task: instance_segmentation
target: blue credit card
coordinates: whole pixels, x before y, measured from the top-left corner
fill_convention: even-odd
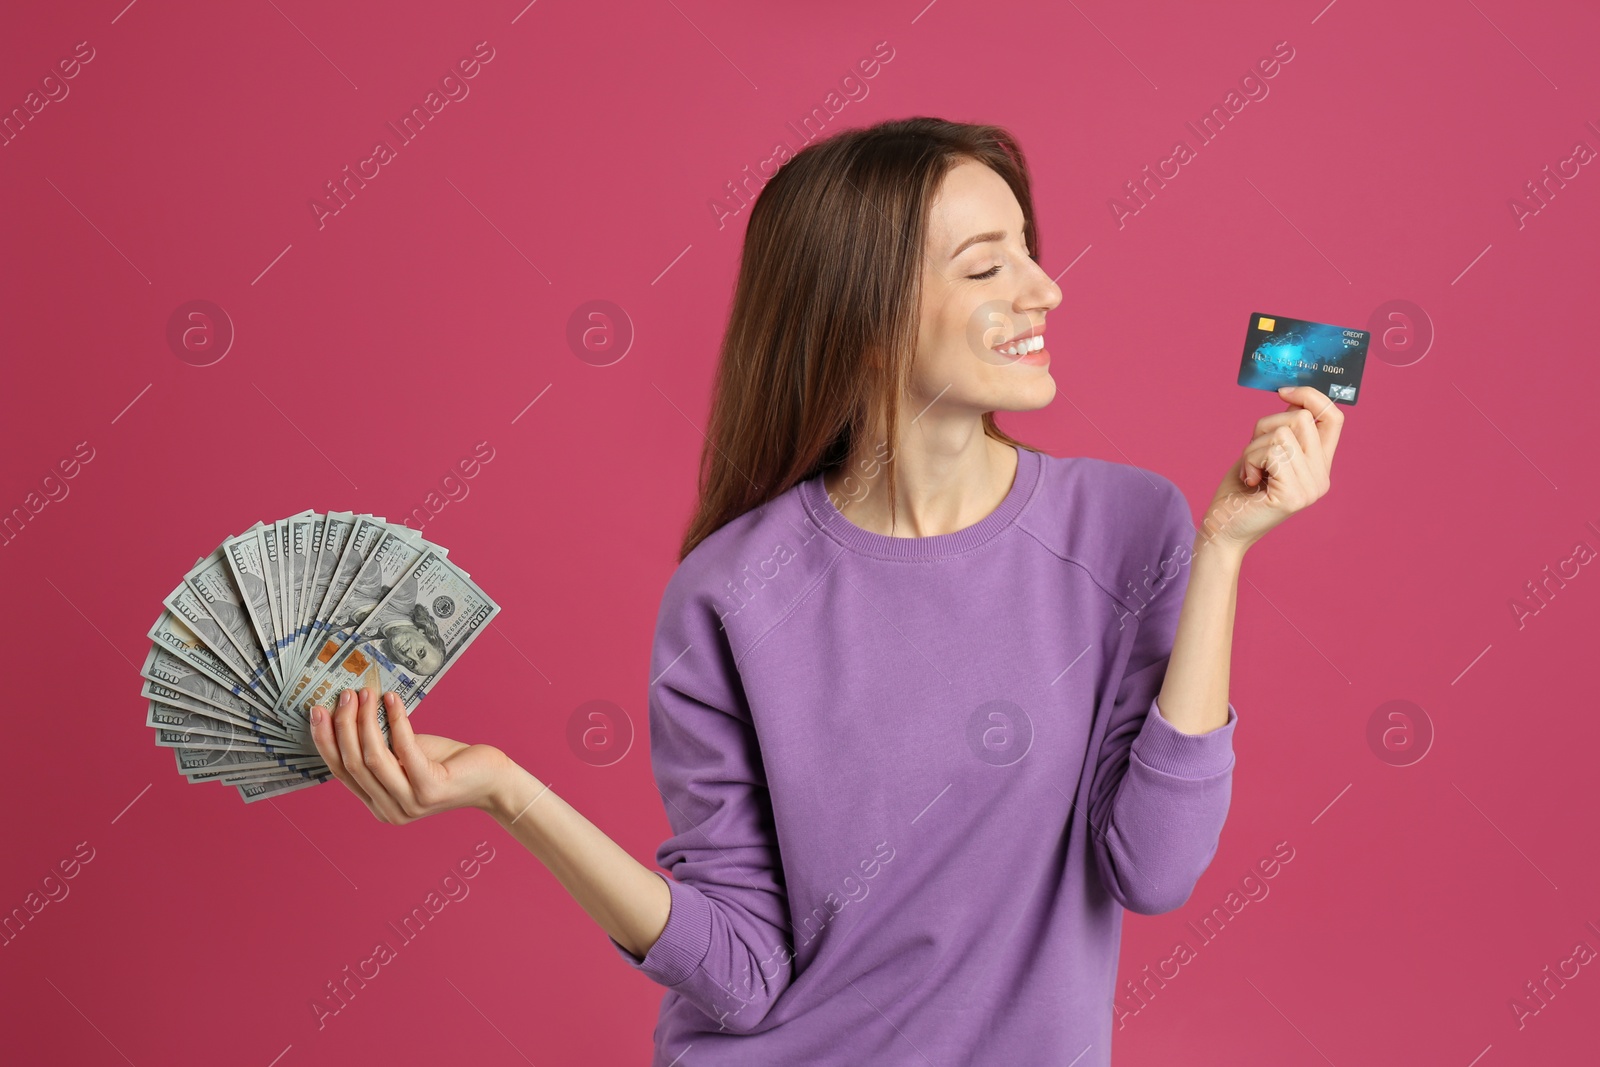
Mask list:
[[[1311,385],[1336,402],[1355,405],[1371,332],[1275,315],[1251,313],[1238,385],[1272,391],[1285,386]]]

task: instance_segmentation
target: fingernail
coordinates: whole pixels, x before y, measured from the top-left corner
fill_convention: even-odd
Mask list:
[[[352,690],[346,689],[340,693],[339,700],[340,707],[348,706],[353,698]]]
[[[320,725],[322,721],[323,709],[319,706],[314,706],[311,710],[311,721],[313,725]]]

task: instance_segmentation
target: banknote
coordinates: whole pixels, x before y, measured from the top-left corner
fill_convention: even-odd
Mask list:
[[[147,634],[152,640],[152,657],[158,652],[164,652],[215,684],[216,689],[208,692],[219,699],[222,693],[230,698],[230,705],[242,707],[248,721],[255,723],[258,719],[266,725],[280,726],[266,703],[243,680],[231,675],[226,664],[206,647],[198,636],[169,611],[164,611]]]
[[[324,633],[323,626],[357,575],[388,534],[391,528],[382,518],[371,516],[354,516],[354,521],[347,535],[339,557],[330,567],[327,589],[323,592],[316,614],[306,623],[306,631],[298,641],[299,654],[295,669],[299,667],[310,650],[319,644]]]
[[[319,646],[314,659],[289,676],[291,680],[284,694],[284,703],[293,705],[326,664],[348,640],[355,621],[362,617],[420,561],[424,552],[420,539],[411,531],[392,531],[372,553],[318,629]]]
[[[411,713],[500,609],[464,572],[430,549],[377,603],[351,612],[357,627],[353,635],[294,699],[284,704],[284,724],[298,741],[309,742],[309,709],[314,705],[331,706],[341,689],[366,689],[397,694]],[[387,738],[387,721],[380,707],[379,722]]]
[[[310,572],[300,618],[296,631],[295,657],[304,656],[302,644],[308,637],[310,624],[316,617],[332,581],[334,571],[344,548],[348,543],[354,524],[354,514],[346,512],[316,517],[312,527],[310,551]],[[289,665],[291,675],[299,664],[293,659]]]
[[[251,803],[320,784],[331,777],[331,773],[324,772],[310,777],[297,777],[275,779],[255,783],[238,785],[237,789],[245,803]]]
[[[189,586],[181,585],[165,598],[165,605],[171,614],[199,640],[202,646],[224,666],[231,676],[245,682],[247,688],[260,703],[269,704],[275,700],[276,687],[265,682],[262,676],[248,665],[211,614]]]
[[[255,634],[257,643],[279,688],[283,684],[277,661],[277,637],[269,595],[267,570],[263,562],[262,523],[258,523],[251,530],[224,541],[221,547]]]

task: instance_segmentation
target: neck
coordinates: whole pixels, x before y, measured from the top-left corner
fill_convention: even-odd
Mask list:
[[[980,422],[957,442],[932,442],[914,429],[893,448],[857,448],[846,465],[825,475],[823,484],[835,506],[854,524],[869,531],[890,536],[913,537],[933,536],[968,528],[995,510],[1011,489],[1018,463],[1015,448],[986,435]],[[891,526],[888,484],[891,465],[895,476],[895,515]]]

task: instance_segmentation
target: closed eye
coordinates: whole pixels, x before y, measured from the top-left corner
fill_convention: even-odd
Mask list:
[[[986,280],[995,277],[1001,269],[1001,264],[997,265],[984,272],[977,274],[967,276],[974,280]],[[1026,258],[1032,259],[1032,255],[1025,252]]]

